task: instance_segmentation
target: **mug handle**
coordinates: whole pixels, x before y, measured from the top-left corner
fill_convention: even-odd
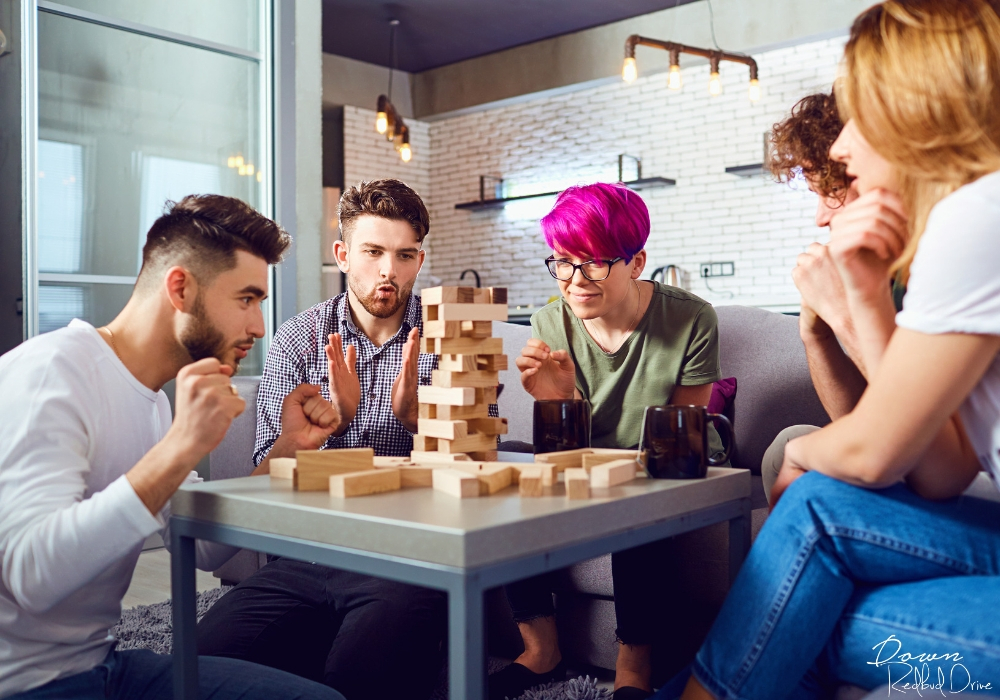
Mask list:
[[[734,445],[734,430],[732,424],[726,416],[720,414],[706,413],[707,417],[714,422],[720,420],[725,424],[727,437],[728,439],[723,440],[725,446],[723,454],[718,460],[713,460],[710,456],[708,459],[708,465],[713,466],[718,466],[725,463],[729,458]]]
[[[644,410],[643,417],[640,428],[640,439],[637,448],[635,460],[638,469],[645,472],[645,466],[643,458],[644,452],[645,428],[648,412],[651,407],[647,406]]]

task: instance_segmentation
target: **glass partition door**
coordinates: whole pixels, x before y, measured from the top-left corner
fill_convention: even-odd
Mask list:
[[[176,0],[170,3],[137,3],[132,0],[70,0],[66,5],[38,0],[36,20],[35,110],[37,127],[33,168],[36,178],[28,198],[34,214],[26,228],[28,257],[27,336],[63,327],[74,317],[100,325],[108,322],[125,306],[139,269],[146,232],[168,202],[189,194],[214,193],[237,197],[271,216],[270,92],[268,88],[269,3],[264,0]],[[259,343],[242,364],[244,374],[260,374],[267,343]]]

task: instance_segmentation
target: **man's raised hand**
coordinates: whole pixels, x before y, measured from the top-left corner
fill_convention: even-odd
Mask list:
[[[213,357],[203,359],[183,367],[177,374],[175,396],[175,417],[169,433],[196,462],[217,447],[224,437],[232,422],[245,408],[245,401],[233,391],[231,382],[232,368]]]
[[[529,394],[537,400],[562,399],[572,399],[575,393],[575,365],[566,350],[551,350],[547,344],[536,338],[530,338],[520,355],[514,362],[521,372],[522,385]]]
[[[851,325],[850,314],[843,283],[827,246],[814,242],[797,259],[797,265],[792,272],[792,278],[802,297],[802,311],[800,315],[800,331],[805,341],[808,337],[824,340],[833,334],[842,335],[849,334]]]
[[[419,348],[419,330],[414,327],[409,334],[403,349],[401,366],[400,371],[393,383],[391,395],[391,402],[393,413],[403,426],[411,433],[416,433],[419,408],[417,393],[417,389],[419,382],[418,368]]]
[[[336,414],[337,426],[332,433],[339,435],[343,433],[354,418],[360,401],[360,385],[356,370],[356,348],[352,345],[347,345],[346,360],[340,333],[328,335],[329,344],[325,348],[328,359],[328,371],[330,402]]]

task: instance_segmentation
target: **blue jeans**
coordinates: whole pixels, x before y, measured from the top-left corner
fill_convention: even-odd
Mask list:
[[[116,651],[112,649],[101,664],[88,671],[54,681],[40,687],[8,697],[7,700],[63,700],[67,698],[86,700],[173,700],[172,657],[145,650]],[[206,700],[306,700],[344,700],[343,695],[325,686],[294,675],[248,662],[225,658],[199,657],[199,698]]]
[[[811,472],[793,482],[762,529],[690,671],[719,700],[829,697],[840,682],[871,689],[889,684],[901,692],[907,683],[923,684],[922,696],[943,694],[928,687],[943,683],[943,693],[1000,694],[1000,503],[965,496],[937,503],[920,498],[902,484],[878,491],[860,488]],[[685,679],[678,677],[656,695],[657,700],[677,697]]]

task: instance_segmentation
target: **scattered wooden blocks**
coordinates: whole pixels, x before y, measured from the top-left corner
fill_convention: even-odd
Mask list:
[[[432,487],[436,490],[458,498],[465,498],[478,497],[480,493],[480,483],[478,477],[472,474],[454,469],[441,468],[432,470]]]
[[[529,497],[541,497],[543,494],[542,473],[540,468],[535,466],[521,468],[519,475],[519,494],[522,498]]]
[[[572,500],[590,499],[590,477],[586,470],[582,468],[567,468],[564,473],[567,499]]]
[[[293,480],[296,463],[296,459],[292,458],[272,458],[269,462],[269,473],[272,478],[285,479]]]
[[[421,451],[415,450],[411,452],[411,459],[416,465],[450,463],[458,461],[471,461],[469,455],[462,453],[449,454],[432,451]]]
[[[336,497],[345,498],[361,496],[397,490],[401,489],[401,477],[399,469],[383,468],[339,474],[335,474],[328,477],[328,485],[330,494]]]
[[[533,457],[536,463],[547,463],[555,465],[558,472],[568,468],[579,468],[583,466],[582,461],[584,455],[588,455],[593,452],[591,448],[581,448],[577,449],[537,454]]]
[[[428,488],[432,487],[432,475],[435,470],[434,467],[422,465],[406,465],[399,468],[402,488]]]
[[[618,460],[630,458],[634,459],[637,454],[637,450],[627,450],[606,449],[599,451],[595,451],[590,454],[586,454],[582,456],[582,466],[589,472],[595,466]]]
[[[376,468],[389,468],[405,466],[412,463],[409,457],[401,457],[375,456],[373,459],[373,466]]]
[[[333,449],[296,452],[296,464],[293,476],[293,489],[299,491],[320,491],[329,489],[329,477],[334,475],[374,469],[374,451],[370,448],[353,448],[349,449]]]
[[[632,480],[636,477],[637,467],[635,459],[621,459],[592,467],[590,471],[590,487],[595,488],[609,488]]]

